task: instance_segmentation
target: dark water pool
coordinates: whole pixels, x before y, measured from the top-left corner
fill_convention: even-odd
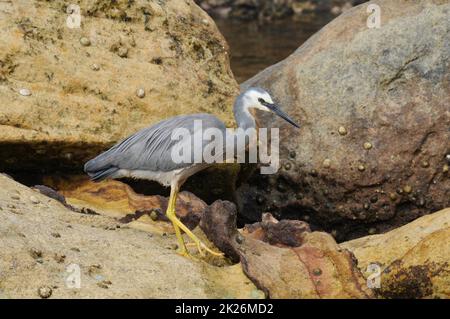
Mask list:
[[[301,17],[303,18],[296,20],[290,19],[272,22],[244,21],[225,19],[216,19],[217,25],[229,44],[231,52],[231,66],[236,79],[240,84],[265,68],[282,60],[288,56],[294,51],[312,35],[334,18],[334,16],[325,14]]]

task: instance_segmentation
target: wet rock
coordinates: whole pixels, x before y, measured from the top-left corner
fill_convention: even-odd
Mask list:
[[[300,130],[293,130],[290,125],[270,114],[256,114],[261,127],[280,127],[280,163],[289,160],[297,168],[296,172],[281,170],[277,173],[287,181],[285,193],[302,193],[302,200],[279,200],[274,193],[262,193],[267,203],[275,201],[270,210],[283,217],[300,218],[293,212],[306,210],[314,212],[316,226],[320,229],[336,229],[342,235],[341,240],[360,237],[358,223],[361,207],[368,202],[377,189],[385,191],[367,212],[365,220],[369,222],[380,222],[384,231],[409,222],[419,216],[450,206],[450,180],[443,171],[450,138],[448,106],[450,102],[448,86],[450,72],[446,64],[450,57],[450,52],[447,48],[450,5],[446,3],[439,4],[431,0],[404,3],[382,0],[376,3],[384,10],[381,27],[377,30],[366,27],[367,5],[363,4],[347,11],[327,25],[284,61],[268,68],[243,84],[241,90],[254,86],[260,86],[268,90],[285,111],[303,126]],[[247,221],[260,221],[262,211],[252,198],[264,181],[257,170],[236,192],[239,211]],[[395,200],[384,194],[395,193],[400,188],[403,195]],[[416,200],[419,194],[426,200],[423,206]],[[323,161],[332,158],[332,169]],[[297,156],[293,159],[288,156],[293,149]]]
[[[259,224],[250,225],[241,234],[236,228],[236,209],[233,203],[216,201],[204,215],[200,224],[205,233],[212,242],[234,260],[240,260],[245,272],[260,289],[264,291],[267,297],[274,298],[369,298],[373,296],[370,290],[365,287],[363,278],[357,269],[350,253],[339,248],[334,240],[328,234],[317,232],[311,233],[305,223],[294,221],[278,221],[269,214],[265,215],[265,220]],[[272,241],[275,245],[271,245],[266,241]],[[286,242],[294,247],[286,246]],[[291,235],[283,234],[285,231]]]
[[[236,249],[236,245],[240,242],[242,243],[242,238],[239,234],[236,227],[236,222],[237,214],[235,205],[231,202],[218,200],[214,202],[212,205],[208,207],[200,223],[200,227],[212,242],[228,257],[234,262],[238,262],[240,260],[240,256]]]
[[[377,291],[382,297],[391,298],[450,298],[448,287],[450,280],[450,247],[449,243],[450,233],[450,208],[442,210],[422,217],[410,223],[386,233],[377,235],[367,236],[343,243],[340,246],[353,252],[358,261],[358,267],[367,279],[374,274],[368,265],[375,264],[380,266],[380,287]]]
[[[251,225],[248,229],[248,233],[255,233],[260,228],[263,236],[260,239],[272,245],[283,245],[291,247],[297,247],[302,245],[306,233],[312,232],[311,231],[308,224],[304,222],[296,220],[285,220],[277,221],[269,212],[262,215],[262,222]]]
[[[78,1],[82,15],[82,31],[65,26],[67,0],[44,1],[32,0],[26,2],[11,1],[3,4],[0,14],[0,104],[4,106],[0,110],[0,171],[47,171],[80,169],[85,162],[118,141],[144,127],[173,115],[204,112],[215,114],[231,126],[233,122],[231,109],[238,87],[230,70],[227,44],[210,17],[191,1],[166,1],[150,0],[143,3],[122,1],[86,0]],[[133,94],[143,83],[147,86],[146,103]],[[157,57],[169,60],[163,67],[152,62]],[[198,53],[192,44],[192,38],[202,50],[202,58],[198,58]],[[143,25],[151,25],[152,32],[144,30]]]

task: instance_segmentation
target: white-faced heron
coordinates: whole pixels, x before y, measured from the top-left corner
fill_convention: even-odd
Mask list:
[[[177,140],[172,139],[172,132],[179,128],[185,128],[193,137],[196,132],[195,122],[201,121],[203,130],[210,128],[219,129],[225,136],[226,132],[225,124],[213,115],[207,114],[192,114],[172,117],[140,131],[120,142],[108,150],[85,164],[84,171],[95,181],[100,181],[109,178],[113,179],[127,177],[156,181],[166,187],[170,186],[171,190],[166,215],[173,225],[179,244],[180,253],[187,256],[188,252],[181,233],[182,230],[193,240],[202,256],[205,250],[214,255],[220,255],[209,248],[182,223],[175,214],[175,205],[178,192],[182,184],[195,173],[208,167],[213,164],[202,162],[178,163],[172,159],[172,150],[177,144]],[[243,129],[256,128],[255,118],[249,110],[256,109],[268,112],[273,112],[294,126],[299,126],[275,104],[269,94],[261,88],[250,88],[237,97],[234,106],[234,116],[238,127]],[[200,147],[205,147],[210,141],[202,141]]]

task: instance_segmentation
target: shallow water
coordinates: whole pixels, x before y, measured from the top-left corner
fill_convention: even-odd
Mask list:
[[[247,21],[243,21],[227,19],[216,19],[217,25],[229,44],[231,53],[231,66],[236,79],[240,84],[267,67],[281,61],[292,53],[312,35],[334,18],[332,15],[317,15],[306,16],[298,20],[288,19],[270,22]]]

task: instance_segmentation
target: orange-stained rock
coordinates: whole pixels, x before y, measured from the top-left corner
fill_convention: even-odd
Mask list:
[[[165,211],[167,207],[168,198],[158,195],[146,196],[135,193],[132,188],[123,182],[112,180],[108,180],[97,183],[91,182],[87,176],[73,176],[68,178],[47,177],[45,183],[53,187],[66,198],[67,203],[79,209],[88,208],[100,214],[116,218],[123,223],[127,223],[131,226],[145,230],[151,230],[159,232],[172,232],[173,228],[165,216]],[[192,229],[196,227],[199,222],[202,215],[207,206],[203,201],[191,193],[187,192],[180,192],[178,198],[176,208],[176,213],[185,224]]]
[[[389,298],[450,298],[450,207],[438,212],[424,216],[408,224],[384,234],[368,236],[343,243],[340,246],[353,252],[358,261],[358,266],[366,277],[376,274],[377,272],[369,267],[370,264],[379,266],[380,280],[380,289],[377,290],[381,296]]]
[[[252,231],[245,230],[240,233],[236,228],[236,208],[232,203],[224,201],[217,201],[208,208],[201,221],[200,226],[211,241],[231,258],[240,260],[245,272],[253,282],[271,298],[370,298],[374,295],[366,285],[366,281],[357,268],[354,260],[349,252],[340,248],[331,236],[325,233],[317,232],[310,232],[309,228],[292,221],[293,227],[278,227],[278,220],[265,214],[264,227],[253,227]],[[282,234],[276,232],[284,232],[290,228],[294,235],[287,238],[301,238],[301,242],[295,242],[296,247],[290,247],[278,240],[274,246],[262,240],[269,240],[266,233],[269,228],[273,238],[283,238]],[[291,239],[286,241],[290,243]]]

